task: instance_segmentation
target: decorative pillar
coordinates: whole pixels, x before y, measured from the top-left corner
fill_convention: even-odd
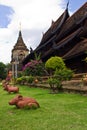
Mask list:
[[[15,78],[17,78],[17,61],[15,61]]]
[[[18,74],[18,72],[17,68],[18,70],[17,66],[19,63],[17,59],[16,58],[14,62],[12,62],[12,72],[13,78],[17,78]]]
[[[14,62],[12,62],[12,75],[14,79],[15,77],[15,73],[14,66]]]

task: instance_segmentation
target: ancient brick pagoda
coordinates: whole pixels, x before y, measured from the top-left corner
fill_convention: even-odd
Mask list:
[[[25,57],[29,54],[29,51],[23,40],[21,31],[20,29],[18,37],[17,42],[14,46],[12,50],[11,62],[13,71],[15,71],[17,68],[17,71],[21,71],[22,69],[22,62]],[[17,65],[17,66],[16,67],[16,65]]]
[[[52,24],[45,34],[44,33],[42,39],[40,43],[36,49],[32,51],[31,52],[23,61],[23,65],[24,65],[32,59],[34,59],[34,54],[36,53],[37,55],[41,54],[41,58],[44,62],[48,59],[53,56],[59,56],[63,58],[67,66],[68,67],[75,71],[77,73],[82,73],[87,72],[87,64],[84,60],[86,56],[87,57],[87,22],[87,1],[83,6],[76,11],[72,16],[70,16],[68,10],[68,6],[62,15],[54,22],[53,20],[52,23]]]

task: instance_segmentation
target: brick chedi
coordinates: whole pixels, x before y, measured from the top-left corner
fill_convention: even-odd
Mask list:
[[[23,40],[21,31],[19,31],[19,33],[18,37],[17,42],[14,46],[12,50],[11,63],[14,64],[15,64],[16,61],[17,63],[17,70],[20,71],[22,70],[22,62],[25,57],[29,54],[29,51]]]

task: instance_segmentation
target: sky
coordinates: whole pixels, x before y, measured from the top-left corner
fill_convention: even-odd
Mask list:
[[[11,51],[13,48],[13,47],[17,41],[18,36],[20,28],[20,22],[21,24],[21,29],[22,35],[24,42],[28,48],[29,50],[31,46],[34,49],[38,46],[44,33],[46,32],[51,25],[52,20],[55,21],[57,20],[59,16],[63,13],[66,8],[68,0],[0,0],[0,62],[2,62],[5,64],[10,63],[11,59]],[[68,7],[70,15],[71,15],[83,5],[87,0],[69,0],[69,5]]]

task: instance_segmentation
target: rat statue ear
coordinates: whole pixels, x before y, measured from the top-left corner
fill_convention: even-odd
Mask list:
[[[18,99],[21,100],[23,99],[23,96],[22,95],[18,95]]]

